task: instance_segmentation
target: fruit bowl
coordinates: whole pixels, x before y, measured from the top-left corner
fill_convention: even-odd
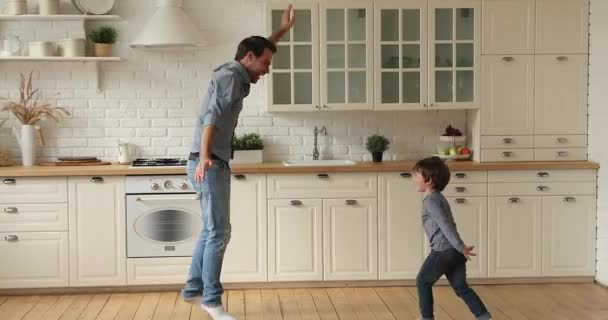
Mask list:
[[[463,161],[461,160],[466,160],[470,159],[471,155],[471,154],[454,155],[438,154],[434,154],[434,156],[436,156],[442,159],[447,160],[458,160]]]
[[[464,143],[466,140],[466,136],[446,136],[442,135],[441,137],[440,135],[440,141],[443,142],[462,143]]]

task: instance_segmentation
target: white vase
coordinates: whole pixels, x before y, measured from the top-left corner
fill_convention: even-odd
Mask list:
[[[231,162],[236,164],[241,163],[261,163],[263,160],[263,154],[262,150],[235,150],[234,153],[234,157]]]
[[[22,166],[33,166],[35,162],[35,127],[31,125],[22,125],[21,130],[21,134],[19,137],[13,128],[14,133],[19,142],[21,150],[22,156]]]

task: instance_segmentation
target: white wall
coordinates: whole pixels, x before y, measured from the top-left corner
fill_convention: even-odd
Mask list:
[[[154,10],[155,0],[143,1],[118,0],[114,12],[122,17],[122,21],[98,23],[115,25],[120,33],[116,53],[125,58],[126,62],[101,64],[101,72],[105,90],[98,94],[94,87],[93,65],[78,63],[26,63],[0,62],[0,96],[15,97],[19,72],[35,71],[35,86],[42,88],[45,98],[69,109],[74,115],[56,126],[50,122],[44,125],[48,146],[39,149],[39,157],[46,158],[74,155],[95,155],[110,160],[116,159],[118,141],[136,144],[138,156],[184,156],[188,150],[193,129],[194,118],[213,67],[233,58],[238,42],[244,37],[255,34],[264,34],[264,0],[185,1],[186,10],[196,21],[209,41],[209,46],[197,51],[173,51],[165,52],[132,50],[128,45]],[[246,98],[238,132],[259,132],[266,142],[265,159],[270,161],[301,157],[312,152],[312,129],[315,124],[327,126],[328,136],[320,140],[322,156],[357,160],[368,156],[363,144],[367,135],[378,132],[386,135],[394,142],[387,159],[407,159],[423,157],[434,152],[438,134],[450,123],[461,129],[465,127],[466,115],[465,111],[424,112],[359,112],[276,114],[265,114],[266,84],[263,80],[253,87],[250,96]],[[25,43],[31,40],[54,40],[71,36],[83,36],[76,22],[0,22],[0,34],[17,33]],[[8,127],[17,126],[16,122],[9,122],[0,132],[0,144],[8,145],[15,156],[19,154],[16,140],[10,135]],[[30,0],[30,9],[34,10],[36,1]],[[66,0],[62,0],[64,7],[70,9]],[[0,114],[0,119],[7,118],[7,114]]]
[[[602,0],[591,0],[590,45],[590,78],[589,101],[589,128],[590,136],[589,143],[590,159],[600,163],[598,183],[598,204],[597,253],[597,280],[608,286],[608,141],[608,123],[608,38],[605,34],[608,30],[608,1]]]

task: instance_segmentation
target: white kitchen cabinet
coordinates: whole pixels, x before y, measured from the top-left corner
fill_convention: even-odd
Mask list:
[[[466,245],[475,247],[474,251],[477,255],[473,257],[467,263],[467,276],[473,278],[486,278],[488,275],[488,250],[487,246],[488,234],[488,218],[487,211],[488,205],[486,197],[448,197],[447,199],[452,210],[453,215],[460,237]]]
[[[483,54],[533,54],[535,42],[535,0],[482,0],[482,20]]]
[[[68,207],[67,203],[50,203],[48,204],[0,204],[0,232],[27,231],[68,231]]]
[[[125,177],[108,176],[106,177],[69,177],[68,183],[69,191],[69,228],[70,250],[70,286],[110,286],[126,284],[126,254]]]
[[[421,222],[422,194],[415,190],[412,180],[412,174],[408,172],[402,173],[379,173],[378,180],[379,185],[378,210],[378,242],[379,264],[379,280],[415,279],[425,257],[424,248],[427,242],[423,230]]]
[[[373,16],[372,12],[373,2],[369,0],[325,0],[320,2],[320,40],[321,110],[371,110],[373,106],[373,72],[372,63],[373,51]]]
[[[321,200],[268,200],[268,281],[323,281],[323,206]]]
[[[51,203],[65,203],[67,200],[67,181],[66,177],[22,177],[8,178],[0,177],[0,204],[25,204],[40,203],[44,204]]]
[[[474,109],[479,108],[481,97],[481,49],[480,45],[481,35],[481,0],[455,0],[451,1],[429,1],[429,28],[428,32],[429,42],[429,109]]]
[[[268,111],[312,111],[320,109],[319,82],[319,12],[318,3],[312,2],[297,2],[293,4],[295,18],[297,22],[291,30],[281,40],[277,45],[278,50],[273,59],[272,69],[268,77],[267,93],[268,99]],[[279,29],[282,13],[288,2],[267,2],[267,30],[270,32]]]
[[[536,45],[535,52],[538,54],[559,54],[588,53],[589,26],[589,0],[536,0]]]
[[[68,232],[11,232],[9,233],[0,233],[0,256],[3,257],[0,266],[0,288],[31,288],[54,287],[67,287],[69,283],[68,262]]]
[[[588,59],[587,55],[535,55],[535,134],[587,134],[587,95]]]
[[[323,228],[324,280],[378,280],[377,223],[377,199],[328,199],[323,201]]]
[[[408,110],[425,109],[428,105],[428,48],[427,25],[428,5],[426,0],[380,0],[374,2],[374,29],[375,33],[374,46],[374,58],[375,110]]]
[[[542,218],[543,227],[542,266],[542,276],[593,276],[595,272],[596,209],[596,196],[545,196],[542,200],[543,209]]]
[[[127,258],[127,285],[139,285],[184,284],[188,274],[191,263],[191,257],[164,257],[160,258]]]
[[[342,173],[300,173],[278,174],[272,174],[268,176],[268,199],[304,198],[313,199],[326,198],[343,198],[347,197],[370,198],[377,196],[377,173],[355,172]]]
[[[232,231],[231,239],[226,251],[222,271],[222,282],[250,282],[267,280],[267,225],[266,174],[237,174],[232,176],[231,187],[231,205],[230,216]]]
[[[528,55],[507,56],[503,55],[483,55],[482,60],[483,101],[482,114],[482,135],[530,135],[534,133],[534,56]],[[512,146],[503,143],[502,148],[508,148]]]
[[[489,277],[537,277],[541,275],[542,207],[542,200],[540,196],[513,196],[509,197],[488,197],[488,248],[489,256],[488,273]]]

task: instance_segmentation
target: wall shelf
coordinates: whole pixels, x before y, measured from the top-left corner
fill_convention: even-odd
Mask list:
[[[24,15],[0,15],[0,20],[25,21],[72,21],[95,20],[109,21],[114,20],[120,20],[120,16],[114,15],[83,15],[71,14],[49,15],[28,14]]]

